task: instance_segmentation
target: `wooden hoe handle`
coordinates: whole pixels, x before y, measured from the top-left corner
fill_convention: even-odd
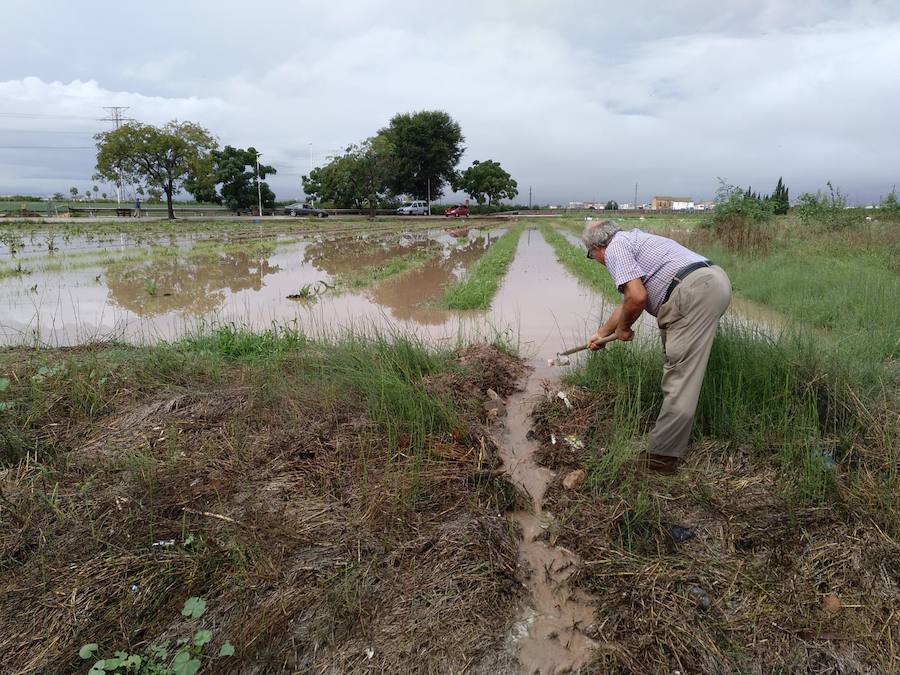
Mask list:
[[[584,344],[559,353],[559,356],[566,356],[585,350],[589,348],[589,343]],[[604,345],[616,340],[615,333],[610,335],[606,336],[600,340],[600,344]]]

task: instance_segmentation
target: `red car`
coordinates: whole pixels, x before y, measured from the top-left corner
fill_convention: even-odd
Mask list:
[[[469,217],[470,213],[469,207],[465,205],[461,205],[448,209],[445,213],[445,217]]]

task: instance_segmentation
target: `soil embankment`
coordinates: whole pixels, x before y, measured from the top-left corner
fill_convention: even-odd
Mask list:
[[[205,651],[214,655],[225,639],[235,646],[236,655],[209,663],[210,672],[275,672],[449,671],[514,672],[516,663],[503,644],[521,602],[516,539],[503,513],[521,502],[514,488],[499,475],[500,460],[486,430],[488,388],[508,396],[521,372],[520,361],[489,346],[471,347],[457,353],[438,352],[407,341],[352,340],[341,344],[310,343],[298,335],[244,334],[224,329],[208,339],[145,349],[106,347],[61,351],[11,350],[1,353],[5,398],[14,402],[0,420],[2,450],[0,535],[0,671],[72,673],[88,665],[77,656],[80,646],[96,641],[103,656],[118,650],[147,656],[150,645],[190,635],[195,626],[179,614],[187,597],[201,596],[209,609],[198,624],[215,635]]]

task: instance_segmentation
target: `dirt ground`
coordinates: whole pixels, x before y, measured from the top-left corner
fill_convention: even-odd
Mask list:
[[[571,491],[561,485],[566,472],[589,465],[607,451],[600,445],[578,448],[561,441],[567,434],[582,437],[611,438],[612,432],[601,420],[610,419],[612,402],[584,388],[568,392],[574,408],[567,410],[558,399],[541,404],[536,414],[536,433],[543,442],[542,463],[558,472],[544,504],[557,517],[547,536],[551,543],[573,549],[583,562],[575,582],[598,598],[594,638],[601,644],[589,672],[654,673],[879,673],[896,672],[900,664],[900,552],[895,541],[871,520],[858,516],[839,494],[833,503],[811,506],[799,505],[784,495],[777,469],[739,448],[709,441],[695,446],[677,477],[643,476],[626,465],[613,486],[599,489],[588,483]]]
[[[88,669],[78,655],[80,645],[96,641],[105,655],[122,648],[136,654],[152,643],[191,631],[178,612],[188,596],[203,596],[209,608],[201,623],[213,632],[213,653],[226,638],[237,648],[236,656],[215,662],[214,672],[266,673],[333,672],[515,672],[517,660],[506,642],[523,591],[516,579],[516,536],[503,514],[519,497],[497,473],[497,452],[485,433],[487,388],[507,395],[521,372],[520,362],[490,346],[477,346],[459,353],[455,368],[425,378],[416,385],[454,401],[465,428],[430,445],[427,453],[404,452],[404,437],[396,449],[360,403],[345,395],[321,396],[321,386],[274,387],[250,367],[230,369],[217,383],[206,379],[137,392],[120,382],[100,413],[84,420],[53,404],[41,422],[40,445],[49,452],[0,468],[0,671],[7,672],[71,673]],[[29,353],[23,351],[12,376],[30,374]]]

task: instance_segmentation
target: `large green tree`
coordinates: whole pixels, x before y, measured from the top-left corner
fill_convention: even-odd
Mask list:
[[[386,141],[392,150],[395,161],[389,184],[390,189],[396,194],[406,194],[418,198],[425,198],[430,191],[431,198],[439,198],[443,193],[443,186],[453,179],[455,168],[464,150],[464,138],[459,124],[444,111],[422,111],[395,115],[387,126],[379,131],[378,136]]]
[[[461,190],[482,205],[486,200],[488,205],[499,199],[513,199],[518,195],[517,183],[508,172],[504,170],[498,162],[491,160],[480,161],[474,160],[471,166],[454,178],[453,183],[454,189]]]
[[[275,194],[264,180],[267,175],[276,173],[274,167],[259,163],[260,186],[257,192],[257,167],[256,163],[257,151],[252,147],[241,149],[226,145],[223,150],[216,150],[211,153],[209,160],[209,166],[203,165],[184,180],[184,188],[198,200],[224,204],[230,209],[235,210],[248,209],[258,205],[261,196],[263,208],[273,208],[275,200]]]
[[[310,199],[329,202],[340,208],[368,208],[373,216],[379,205],[392,197],[390,183],[397,169],[397,159],[389,142],[382,135],[367,139],[363,143],[348,147],[346,152],[325,165],[314,169],[309,176],[303,176],[303,191]]]
[[[211,158],[218,145],[216,139],[205,128],[190,122],[172,121],[160,127],[134,122],[123,125],[117,129],[100,133],[95,136],[98,151],[96,169],[98,177],[114,182],[119,180],[160,190],[165,193],[169,218],[174,220],[173,197],[180,189],[187,178],[209,172],[212,166]]]

